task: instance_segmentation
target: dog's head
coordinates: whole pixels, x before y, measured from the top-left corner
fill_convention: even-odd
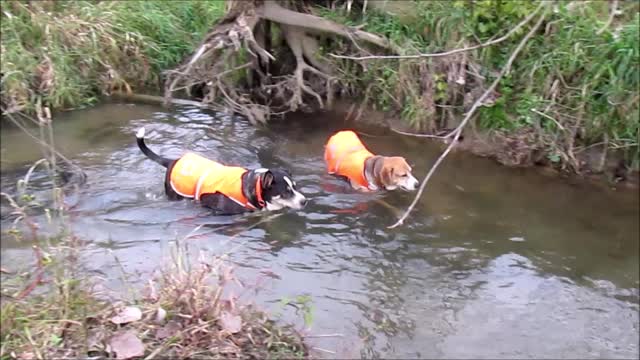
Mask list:
[[[412,169],[403,157],[383,157],[380,170],[379,169],[380,181],[386,190],[393,190],[399,187],[403,190],[408,191],[413,191],[417,189],[418,181],[411,173]]]
[[[294,209],[300,209],[304,207],[308,201],[305,196],[296,190],[296,184],[289,172],[279,169],[270,169],[260,173],[262,188],[262,196],[266,204],[266,210],[278,210],[286,207]]]

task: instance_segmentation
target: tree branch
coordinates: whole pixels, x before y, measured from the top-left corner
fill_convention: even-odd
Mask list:
[[[384,38],[371,33],[351,28],[317,16],[298,12],[287,9],[279,5],[273,1],[265,1],[264,5],[257,10],[257,13],[261,18],[285,25],[299,27],[309,30],[331,33],[345,37],[353,36],[356,39],[366,41],[383,48],[390,48],[389,42]]]
[[[489,87],[475,102],[469,110],[460,124],[452,133],[456,135],[431,168],[422,182],[418,192],[410,205],[396,223],[387,228],[394,228],[402,225],[412,210],[413,210],[425,189],[428,182],[440,164],[446,157],[451,150],[456,145],[464,127],[475,112],[481,105],[484,100],[496,87],[500,81],[506,74],[510,72],[512,64],[517,56],[524,47],[528,41],[539,28],[544,20],[548,10],[548,6],[535,24],[514,50],[511,55],[506,64],[497,77]],[[541,2],[541,6],[546,3]],[[539,7],[536,13],[541,8]]]
[[[425,134],[413,133],[402,131],[397,129],[390,125],[389,129],[393,132],[403,135],[408,136],[421,138],[425,138],[446,139],[449,137],[449,134],[445,135]]]
[[[335,58],[354,60],[387,59],[413,59],[422,58],[443,57],[455,54],[474,50],[494,45],[504,41],[510,37],[523,26],[530,22],[540,10],[546,2],[542,1],[536,10],[533,12],[502,37],[474,46],[451,50],[439,53],[424,53],[412,55],[382,55],[360,56],[361,57],[330,54],[329,55]]]

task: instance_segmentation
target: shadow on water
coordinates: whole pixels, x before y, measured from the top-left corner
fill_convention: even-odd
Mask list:
[[[299,116],[258,129],[239,119],[186,107],[170,112],[150,105],[104,104],[93,109],[73,112],[56,118],[56,145],[86,171],[87,183],[67,198],[70,222],[76,234],[89,242],[83,250],[86,271],[106,277],[108,287],[121,287],[119,266],[107,249],[117,257],[131,278],[144,281],[158,266],[170,243],[198,229],[187,241],[191,248],[213,254],[227,253],[242,278],[253,279],[264,287],[257,299],[273,309],[281,298],[309,294],[315,305],[313,334],[342,333],[343,337],[317,337],[312,342],[343,357],[503,357],[570,357],[575,358],[638,357],[639,211],[638,193],[609,191],[584,185],[571,185],[530,170],[504,168],[488,160],[454,152],[443,165],[405,227],[392,230],[386,228],[411,201],[413,194],[400,192],[358,195],[324,172],[323,145],[330,133],[346,126],[342,115],[330,113]],[[156,152],[175,157],[191,149],[222,162],[249,167],[289,167],[303,193],[311,200],[306,209],[267,219],[264,214],[214,218],[189,202],[167,202],[163,192],[163,169],[143,156],[135,145],[134,132],[143,124],[147,129],[149,144]],[[375,153],[404,155],[422,178],[439,153],[431,143],[388,134],[381,129],[357,126],[367,144]],[[2,128],[2,191],[15,192],[15,183],[41,154],[18,130]],[[28,243],[15,241],[2,234],[3,267],[16,266],[31,256]],[[31,191],[44,194],[47,184],[45,174],[37,172]],[[12,221],[3,217],[3,229]]]

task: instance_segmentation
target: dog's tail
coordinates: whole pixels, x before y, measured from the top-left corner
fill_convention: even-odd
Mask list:
[[[148,148],[144,141],[145,132],[145,128],[141,127],[136,133],[137,143],[140,149],[147,157],[161,165],[166,168],[168,168],[171,162],[171,160],[163,157],[153,152],[152,150]]]

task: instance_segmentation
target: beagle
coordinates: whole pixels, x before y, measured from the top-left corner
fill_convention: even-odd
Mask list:
[[[403,157],[395,156],[391,157],[375,155],[368,150],[354,132],[349,130],[344,130],[336,133],[330,137],[325,147],[324,157],[328,173],[336,175],[347,179],[353,188],[358,190],[373,191],[381,189],[392,190],[399,188],[406,191],[414,191],[417,187],[418,181],[411,173],[412,169]]]
[[[296,190],[296,184],[288,171],[280,169],[267,169],[263,168],[248,170],[241,167],[227,166],[203,157],[194,153],[187,153],[178,159],[168,159],[157,154],[147,147],[144,141],[145,129],[141,127],[136,135],[138,147],[149,158],[167,169],[165,176],[165,192],[170,200],[180,200],[186,198],[197,200],[204,206],[213,210],[216,215],[230,215],[259,210],[278,210],[284,208],[302,209],[307,202],[306,197]]]

